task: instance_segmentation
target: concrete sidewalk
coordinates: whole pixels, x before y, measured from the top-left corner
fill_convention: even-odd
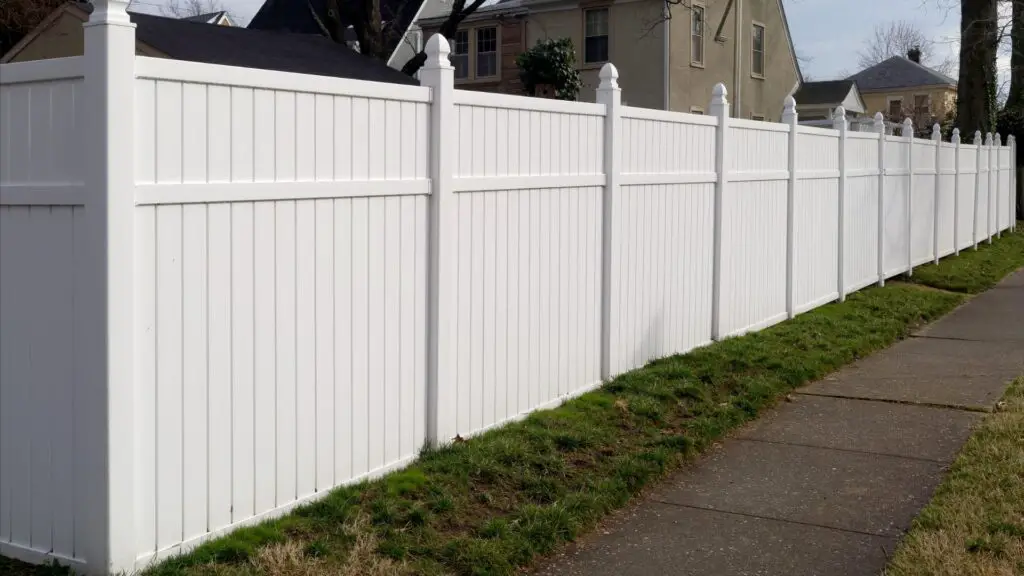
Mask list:
[[[730,575],[838,576],[877,575],[916,514],[926,504],[975,423],[1000,398],[1010,380],[1024,373],[1024,273],[1023,269],[918,334],[794,393],[793,399],[731,437],[697,463],[667,481],[637,505],[613,517],[593,534],[538,570],[548,575]]]

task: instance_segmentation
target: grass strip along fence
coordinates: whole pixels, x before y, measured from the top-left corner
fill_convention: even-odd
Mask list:
[[[935,265],[915,269],[913,283],[896,282],[851,294],[846,302],[827,305],[760,332],[718,342],[683,355],[666,358],[620,376],[591,393],[464,442],[425,451],[412,466],[377,480],[339,489],[285,517],[240,530],[146,570],[146,576],[206,574],[369,575],[418,574],[511,574],[590,529],[603,517],[743,423],[749,421],[792,391],[902,338],[921,325],[939,317],[1024,264],[1024,227],[1019,232]],[[0,573],[37,574],[53,568],[29,567],[0,559]]]

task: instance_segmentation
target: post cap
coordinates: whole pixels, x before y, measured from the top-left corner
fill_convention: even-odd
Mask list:
[[[712,94],[715,99],[720,98],[724,99],[728,96],[728,92],[726,87],[724,83],[718,82],[713,88]]]
[[[619,87],[617,80],[619,76],[617,68],[610,62],[603,65],[599,73],[600,83],[598,87],[599,90],[604,89],[602,90],[618,89]]]
[[[796,111],[796,100],[791,94],[784,99],[784,113],[791,113]]]
[[[985,138],[984,143],[987,145],[991,145],[993,141],[993,136],[991,132],[989,132],[985,134]]]
[[[442,34],[434,34],[427,41],[424,51],[427,57],[423,67],[427,69],[446,68],[451,67],[449,59],[449,55],[451,51],[449,42]]]
[[[1002,146],[1002,137],[999,133],[995,133],[995,144],[998,146]]]
[[[129,4],[129,0],[92,0],[93,9],[88,20],[88,24],[116,24],[134,26],[131,22],[127,12],[127,8]]]
[[[842,106],[840,106],[835,109],[833,116],[833,119],[846,119],[846,109]]]
[[[936,141],[940,141],[942,136],[941,131],[941,126],[937,122],[933,124],[931,138]]]
[[[983,142],[983,138],[982,133],[980,130],[976,130],[974,134],[973,144],[980,144]]]
[[[954,128],[952,132],[951,141],[951,142],[956,143],[960,143],[961,139],[960,129],[958,128]]]

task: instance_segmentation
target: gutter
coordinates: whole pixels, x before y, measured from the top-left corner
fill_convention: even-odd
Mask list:
[[[663,98],[664,110],[670,110],[670,30],[669,24],[670,22],[670,8],[667,0],[663,0],[663,18],[662,22],[663,30]]]
[[[417,26],[417,22],[423,9],[431,0],[422,0],[417,10],[403,34],[400,40],[396,45],[388,59],[386,65],[391,66],[393,60],[401,47],[407,40],[407,36],[414,26]],[[421,45],[425,45],[425,40],[421,38]]]
[[[734,15],[735,21],[735,42],[734,65],[734,89],[732,94],[733,110],[733,118],[741,118],[742,72],[741,60],[742,54],[742,28],[743,0],[736,0]]]

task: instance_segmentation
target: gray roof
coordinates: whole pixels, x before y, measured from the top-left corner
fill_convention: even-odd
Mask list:
[[[956,81],[943,74],[901,56],[894,56],[847,78],[856,82],[862,92],[908,88],[920,86],[956,86]]]
[[[804,82],[793,96],[798,105],[820,105],[830,104],[837,105],[843,102],[855,84],[852,80],[834,80],[830,81],[822,81]]]
[[[137,39],[174,59],[243,67],[401,84],[418,85],[416,80],[389,67],[383,62],[358,53],[321,35],[254,30],[239,27],[217,26],[190,21],[129,12],[131,20],[137,27]]]

